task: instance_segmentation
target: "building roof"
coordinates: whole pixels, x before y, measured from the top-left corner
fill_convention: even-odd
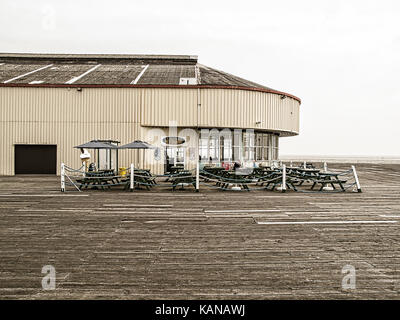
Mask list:
[[[183,55],[137,55],[103,54],[36,54],[0,53],[0,86],[45,86],[62,87],[66,86],[83,87],[108,87],[112,86],[117,87],[162,87],[192,86],[201,87],[226,87],[262,91],[280,94],[294,98],[300,102],[300,99],[291,95],[241,78],[200,64],[198,62],[197,56]]]

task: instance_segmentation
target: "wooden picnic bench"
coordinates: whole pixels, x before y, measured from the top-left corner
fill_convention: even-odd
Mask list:
[[[339,178],[339,173],[327,172],[320,172],[318,176],[318,177],[313,180],[312,179],[313,184],[311,188],[312,191],[317,184],[321,184],[320,192],[321,191],[322,191],[325,186],[330,184],[334,190],[335,189],[336,189],[335,185],[339,185],[343,192],[344,190],[345,192],[344,184],[348,181]]]
[[[194,188],[196,188],[196,183],[195,178],[194,178],[189,170],[183,170],[176,174],[175,176],[171,177],[169,181],[172,183],[172,190],[175,191],[177,186],[181,186],[181,189],[184,189],[184,186],[187,185],[193,185]]]
[[[210,179],[214,179],[214,180],[223,175],[223,173],[227,171],[224,167],[213,167],[205,166],[203,169],[202,173],[203,179],[206,182],[210,180]]]
[[[297,180],[293,179],[293,183],[299,186],[303,185],[304,182],[313,182],[317,177],[318,179],[320,171],[319,169],[296,167],[290,167],[288,168],[287,169],[287,175],[288,177],[297,178]]]
[[[85,172],[85,176],[76,180],[80,184],[79,189],[85,188],[86,189],[90,188],[93,189],[97,189],[101,188],[103,191],[105,187],[109,188],[114,185],[119,183],[119,176],[115,176],[114,170],[109,169],[107,170],[91,171]]]
[[[247,186],[248,182],[252,179],[249,179],[249,174],[246,174],[233,171],[222,171],[221,173],[222,175],[219,182],[218,181],[217,186],[221,187],[222,190],[228,190],[230,184],[234,184],[239,186],[243,188],[245,190],[250,191],[248,185]]]
[[[269,186],[272,185],[271,191],[274,191],[277,186],[282,184],[283,180],[283,174],[282,170],[278,171],[275,171],[273,175],[269,180],[265,181],[267,183],[264,189],[268,189]],[[296,183],[298,183],[297,177],[288,175],[286,175],[286,188],[290,190],[291,189],[292,189],[297,192]],[[262,184],[263,185],[264,181]]]
[[[148,191],[152,187],[157,184],[156,179],[151,173],[149,169],[134,169],[134,187],[138,189],[142,186],[144,186]],[[130,174],[129,174],[123,179],[124,185],[124,190],[126,190],[130,189]]]

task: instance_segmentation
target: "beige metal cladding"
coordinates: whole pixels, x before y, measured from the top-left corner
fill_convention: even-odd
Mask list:
[[[123,143],[128,143],[140,137],[140,126],[139,122],[140,110],[140,89],[112,89],[106,88],[84,89],[78,92],[76,88],[25,88],[1,87],[0,92],[0,175],[14,175],[14,144],[57,144],[57,172],[59,173],[61,161],[74,168],[80,167],[79,150],[72,147],[93,139],[112,139],[119,140]],[[120,155],[120,164],[129,164],[138,156],[132,151],[122,151]]]
[[[284,135],[295,135],[299,133],[299,102],[293,98],[277,94],[257,91],[233,89],[167,89],[154,88],[144,90],[142,98],[142,113],[141,126],[167,127],[170,121],[177,121],[178,127],[190,127],[225,128],[250,128],[280,132]],[[200,103],[199,114],[197,107]]]
[[[176,88],[146,88],[143,92],[142,98],[141,125],[145,126],[168,127],[170,121],[176,121],[178,126],[183,127],[190,127],[197,126],[197,109],[198,89]]]
[[[256,91],[240,90],[218,89],[206,89],[201,91],[201,103],[200,126],[222,127],[235,128],[248,128],[264,130],[279,131],[291,135],[299,134],[299,102],[292,98],[270,93]]]
[[[123,144],[139,139],[145,139],[146,127],[167,127],[172,119],[181,127],[207,127],[250,128],[277,131],[290,135],[297,135],[299,126],[299,102],[289,96],[282,100],[280,94],[234,89],[178,88],[81,88],[71,88],[19,87],[0,87],[0,175],[14,175],[14,144],[57,144],[57,163],[59,172],[61,161],[73,167],[80,167],[79,150],[72,149],[74,146],[93,139],[108,139],[119,140]],[[120,164],[125,165],[138,160],[137,151],[120,151]]]

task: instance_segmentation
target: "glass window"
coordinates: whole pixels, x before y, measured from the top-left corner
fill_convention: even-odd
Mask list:
[[[241,162],[242,160],[242,134],[241,130],[236,130],[238,129],[234,130],[233,139],[232,151],[233,159],[231,160]]]
[[[200,160],[206,160],[208,157],[208,139],[201,138],[199,141],[199,154]]]
[[[266,160],[264,158],[264,134],[260,133],[257,133],[255,136],[255,154],[256,152],[255,159],[258,161]]]
[[[219,161],[219,151],[220,147],[219,143],[219,139],[218,135],[213,134],[210,136],[209,143],[209,160],[215,162]]]
[[[239,161],[239,162],[256,160],[257,161],[265,161],[278,159],[279,141],[279,137],[276,135],[265,133],[255,133],[251,130],[243,131],[239,129],[235,129],[234,131],[227,129],[217,131],[219,130],[214,129],[210,131],[207,129],[202,129],[200,138],[199,139],[199,154],[200,160],[210,162],[219,163],[224,162]]]
[[[255,159],[255,154],[254,156],[255,150],[255,144],[254,139],[255,141],[255,136],[254,132],[250,131],[247,131],[243,133],[243,147],[244,145],[243,159],[247,161],[250,161]]]
[[[256,133],[255,138],[255,159],[258,161],[266,161],[276,159],[278,159],[278,142],[279,137],[276,135],[269,134],[265,133]]]
[[[272,160],[277,160],[279,157],[279,136],[275,135],[273,135],[271,136],[272,144]]]

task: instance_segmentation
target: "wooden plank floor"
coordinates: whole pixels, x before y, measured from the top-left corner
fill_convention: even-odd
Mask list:
[[[126,299],[318,299],[380,298],[398,299],[400,287],[400,182],[400,165],[378,165],[366,164],[357,166],[364,193],[313,194],[289,192],[285,194],[268,191],[240,192],[222,192],[213,190],[191,191],[133,192],[111,191],[59,192],[59,178],[50,176],[32,176],[0,177],[0,298],[57,299],[95,299],[99,298]],[[44,265],[54,265],[57,273],[57,288],[53,291],[44,291],[41,287],[41,270]],[[341,289],[342,269],[348,263],[356,268],[356,290]],[[332,221],[378,221],[373,223],[331,224]],[[268,224],[281,221],[287,224]]]

